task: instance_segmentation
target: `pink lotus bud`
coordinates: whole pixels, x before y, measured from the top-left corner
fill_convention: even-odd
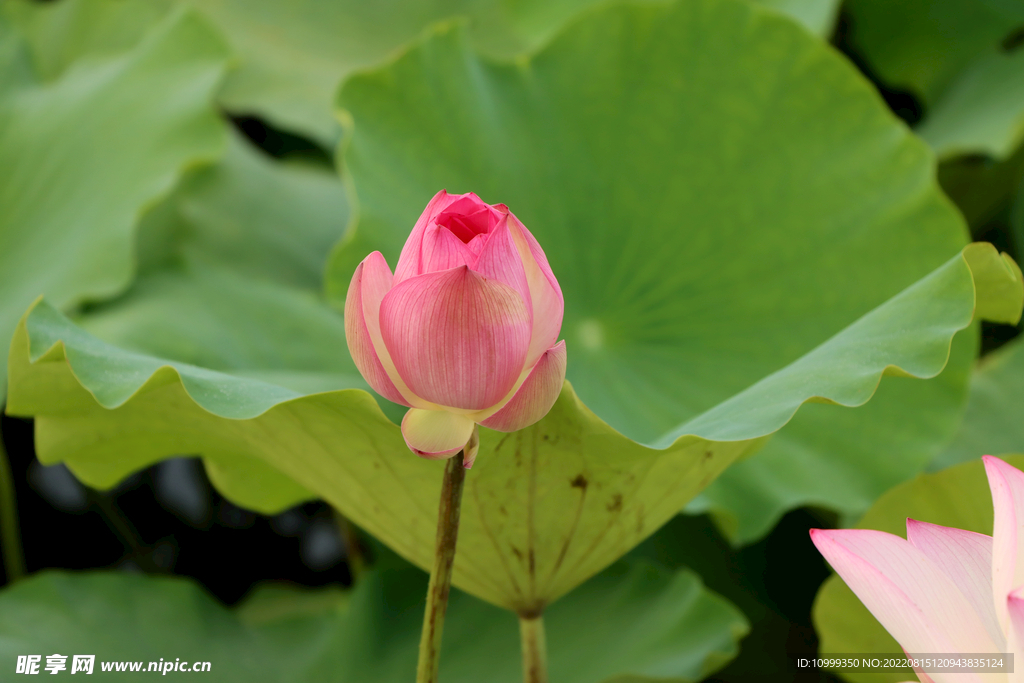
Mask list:
[[[811,530],[812,540],[837,573],[907,653],[1014,653],[1015,667],[1024,657],[1024,473],[996,457],[983,457],[993,499],[994,523],[992,536],[907,519],[907,539],[880,531],[856,529],[836,530]],[[1007,679],[1006,674],[932,673],[920,676],[935,683]]]
[[[414,452],[428,458],[449,458],[467,445],[477,424],[508,433],[538,422],[550,409],[563,386],[566,364],[565,341],[556,344],[564,309],[562,293],[537,240],[504,205],[488,205],[472,193],[451,196],[443,189],[428,203],[405,244],[393,275],[381,253],[372,253],[356,268],[345,303],[346,338],[355,364],[369,384],[385,398],[410,407],[402,423],[403,437]],[[467,451],[466,466],[471,466],[476,448]]]

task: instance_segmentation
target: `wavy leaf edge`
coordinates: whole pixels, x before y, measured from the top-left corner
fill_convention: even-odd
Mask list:
[[[166,377],[178,382],[195,405],[213,416],[238,420],[254,419],[280,406],[301,402],[308,397],[330,395],[358,396],[358,401],[373,419],[387,423],[397,430],[380,408],[373,396],[363,389],[347,389],[303,395],[260,380],[246,379],[184,363],[164,362],[120,400],[106,403],[80,376],[68,354],[68,346],[64,338],[56,339],[42,351],[33,352],[33,338],[29,328],[31,317],[39,311],[47,311],[74,325],[40,296],[22,317],[11,345],[9,364],[9,398],[6,414],[26,417],[30,416],[10,392],[14,385],[15,353],[21,339],[28,351],[28,365],[63,360],[80,387],[89,393],[97,404],[109,410],[120,408],[152,387],[167,384]],[[971,277],[975,299],[972,315],[957,331],[964,329],[978,316],[996,322],[1015,324],[1020,320],[1024,303],[1024,278],[1019,267],[1007,254],[998,252],[990,243],[971,243],[946,264],[902,292],[907,292],[961,260]],[[943,364],[930,374],[913,374],[895,364],[889,364],[881,371],[875,373],[873,388],[865,400],[854,403],[839,402],[825,395],[809,394],[790,408],[783,422],[734,438],[717,438],[712,434],[683,430],[732,403],[826,346],[835,339],[895,298],[894,296],[804,355],[711,409],[689,420],[660,443],[640,445],[655,451],[666,451],[684,439],[695,438],[716,441],[746,441],[769,436],[785,426],[806,402],[824,402],[851,407],[863,405],[875,394],[883,376],[890,375],[929,379],[939,374],[948,362],[952,336],[947,340]],[[240,387],[266,389],[289,394],[255,413],[225,414],[205,405],[190,390],[182,370],[193,372],[200,376],[226,380]],[[597,421],[606,432],[629,439],[606,423],[585,405],[566,379],[562,390],[583,414]],[[146,360],[160,360],[153,357],[124,350],[101,341],[83,331],[83,335],[103,347]]]

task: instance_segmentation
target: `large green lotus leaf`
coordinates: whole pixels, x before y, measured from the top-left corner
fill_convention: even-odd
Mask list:
[[[305,0],[282,3],[276,0],[189,0],[222,28],[241,58],[239,68],[231,73],[219,98],[232,112],[260,114],[282,128],[305,133],[331,146],[340,132],[332,111],[332,100],[339,84],[351,73],[381,63],[436,21],[458,16],[471,19],[473,42],[484,54],[507,58],[539,46],[575,15],[599,3],[595,0],[395,0],[368,2],[360,0]],[[822,35],[831,29],[838,0],[764,0]],[[156,6],[166,5],[165,0],[148,0]],[[110,2],[114,0],[70,0],[88,2]]]
[[[536,425],[511,435],[482,430],[480,456],[467,481],[454,583],[473,594],[519,612],[535,612],[614,561],[674,515],[732,461],[753,450],[790,419],[802,403],[812,399],[852,406],[867,402],[883,374],[936,375],[946,362],[951,337],[978,313],[996,319],[1019,316],[1022,298],[1020,273],[989,245],[977,244],[786,367],[677,428],[664,450],[643,446],[614,431],[579,401],[568,382],[551,412]],[[213,471],[246,472],[250,460],[258,473],[274,469],[286,475],[279,482],[266,475],[249,491],[243,476],[228,477],[237,487],[229,494],[246,504],[269,513],[316,493],[412,562],[427,568],[432,561],[442,463],[412,457],[396,427],[365,391],[347,390],[302,396],[282,387],[119,349],[86,334],[44,301],[27,312],[11,346],[9,413],[35,416],[37,454],[44,463],[65,461],[85,483],[109,488],[132,471],[174,454],[195,453],[204,457]]]
[[[35,83],[26,70],[24,52],[7,36],[0,73],[0,207],[0,338],[5,346],[24,307],[42,293],[60,307],[115,294],[126,287],[134,274],[133,235],[139,213],[171,189],[184,168],[215,157],[223,148],[224,129],[210,102],[225,68],[228,54],[217,34],[192,12],[177,12],[156,27],[135,48],[119,57],[81,62],[47,85]]]
[[[567,301],[563,329],[570,351],[569,376],[584,402],[615,428],[638,441],[651,442],[798,357],[947,260],[965,242],[964,225],[935,185],[929,152],[887,110],[851,65],[789,22],[745,3],[697,0],[667,5],[610,6],[577,23],[528,62],[495,65],[475,55],[458,30],[442,30],[388,67],[351,78],[342,89],[340,103],[355,125],[343,162],[360,202],[357,219],[336,253],[326,278],[330,294],[341,300],[356,264],[378,248],[393,266],[411,227],[433,193],[474,191],[489,202],[505,202],[541,240]]]
[[[352,387],[366,388],[345,347],[342,316],[321,301],[321,280],[326,254],[343,231],[349,213],[343,187],[332,171],[301,165],[283,164],[265,157],[241,137],[232,134],[224,159],[189,176],[170,198],[147,214],[139,228],[140,275],[125,296],[89,310],[76,321],[97,337],[121,347],[216,370],[270,380],[304,393]]]
[[[491,54],[511,55],[540,43],[572,15],[594,4],[595,0],[512,2],[497,0],[392,0],[381,2],[317,0],[284,3],[267,0],[191,0],[192,5],[220,27],[241,59],[227,79],[218,99],[232,112],[262,115],[283,128],[306,133],[331,146],[340,130],[332,114],[332,98],[341,80],[353,71],[380,63],[433,22],[455,16],[473,16],[479,44]],[[27,0],[11,0],[4,9],[28,38],[33,59],[44,78],[52,78],[79,57],[117,53],[130,47],[173,5],[169,0],[130,2],[123,0],[65,0],[43,4]],[[814,20],[823,12],[809,0],[795,0],[791,3]]]
[[[77,318],[80,325],[101,339],[130,350],[272,383],[302,394],[353,387],[368,388],[346,350],[342,317],[322,300],[320,286],[323,263],[347,218],[347,203],[337,175],[323,168],[282,164],[265,157],[239,136],[232,135],[224,158],[218,164],[198,170],[182,182],[173,195],[149,212],[140,224],[138,244],[140,274],[131,289],[121,298],[90,309]],[[314,495],[271,467],[258,462],[223,459],[205,464],[217,488],[237,503],[261,510],[274,510]],[[384,400],[380,400],[394,420],[402,415]]]
[[[381,62],[394,50],[412,39],[429,23],[452,15],[470,11],[474,0],[390,0],[383,2],[366,2],[362,0],[306,0],[291,2],[267,0],[203,0],[193,2],[222,28],[243,61],[227,81],[221,95],[221,102],[232,112],[259,114],[282,128],[307,133],[329,146],[338,138],[339,129],[331,110],[331,99],[341,80],[350,72]]]
[[[982,359],[971,378],[968,404],[964,419],[953,441],[932,463],[932,468],[939,469],[988,454],[1012,452],[1024,452],[1024,339],[1018,338]]]
[[[994,50],[977,59],[945,91],[916,131],[943,157],[974,153],[984,153],[996,158],[1004,158],[1010,155],[1024,137],[1024,49],[1018,49],[1010,53]]]
[[[901,377],[886,378],[868,404],[854,412],[826,404],[808,404],[753,457],[733,464],[686,508],[688,512],[709,511],[733,544],[748,544],[767,534],[786,511],[809,505],[843,512],[843,516],[857,518],[885,491],[917,474],[931,462],[956,431],[973,360],[978,355],[977,330],[973,328],[955,337],[948,366],[923,392],[919,381]],[[905,409],[908,404],[916,407],[912,412]]]
[[[33,0],[7,0],[2,7],[3,12],[24,36],[36,71],[43,81],[55,80],[70,66],[85,56],[92,59],[116,56],[135,47],[147,31],[167,15],[173,5],[171,0],[148,0],[144,3],[121,0],[61,0],[57,2],[40,3]]]
[[[160,578],[120,573],[40,573],[0,592],[0,661],[13,667],[18,654],[51,654],[95,654],[94,676],[128,681],[152,679],[153,673],[101,672],[103,661],[148,661],[168,660],[209,661],[216,681],[272,682],[343,681],[405,682],[414,677],[426,582],[424,573],[406,566],[370,572],[348,596],[336,590],[300,592],[271,585],[257,590],[238,610],[226,610],[194,583],[180,578]],[[693,571],[669,571],[646,563],[619,562],[552,607],[546,616],[551,678],[565,683],[632,682],[682,683],[700,679],[732,658],[747,627],[744,617],[730,603],[704,588]],[[512,615],[455,590],[450,599],[441,669],[444,681],[511,683],[522,680],[517,621]]]
[[[745,618],[733,605],[703,587],[696,574],[686,569],[674,572],[645,562],[618,562],[557,602],[545,614],[551,680],[563,681],[621,683],[677,683],[699,680],[722,666],[737,653],[736,641],[748,632]],[[349,639],[348,644],[310,667],[311,680],[326,680],[337,670],[351,671],[350,680],[407,681],[415,669],[427,578],[421,571],[386,569],[379,574],[383,589],[373,596],[372,608],[385,630]],[[522,679],[518,631],[515,617],[455,590],[449,607],[441,663],[441,680],[477,682],[484,671],[488,681],[513,683]],[[343,666],[350,650],[359,654],[360,667]]]
[[[960,464],[935,473],[923,474],[890,490],[878,500],[857,524],[857,528],[881,530],[906,538],[907,517],[940,525],[971,530],[978,533],[991,534],[993,517],[991,497],[980,454],[976,460]],[[897,653],[903,650],[836,574],[822,585],[813,608],[813,618],[820,639],[819,652],[824,653]],[[843,678],[855,682],[906,681],[912,673],[869,674],[840,673]],[[1003,456],[1015,467],[1024,468],[1024,455]]]
[[[964,240],[963,224],[933,182],[934,166],[926,149],[892,116],[851,66],[790,22],[739,3],[696,1],[668,5],[607,8],[580,21],[529,61],[504,66],[478,58],[456,32],[441,32],[385,69],[354,77],[342,88],[340,103],[355,126],[345,152],[345,167],[361,202],[357,223],[335,254],[326,285],[340,300],[356,263],[376,248],[393,264],[418,213],[437,189],[478,192],[486,201],[507,203],[538,237],[561,281],[566,300],[564,334],[570,347],[569,377],[586,404],[619,431],[639,441],[660,443],[676,426],[777,370],[945,260]],[[787,506],[823,499],[832,482],[845,482],[856,469],[849,495],[829,496],[843,511],[860,513],[877,494],[916,472],[937,452],[961,413],[974,341],[965,339],[942,383],[905,382],[886,390],[883,405],[862,415],[816,407],[781,435],[764,462],[781,476],[762,478],[755,462],[711,491],[717,510],[728,508],[745,540],[760,534]],[[906,459],[891,465],[878,454],[897,451]]]
[[[326,144],[334,143],[340,131],[332,113],[332,101],[339,83],[354,71],[378,64],[419,35],[431,23],[455,16],[469,16],[473,26],[473,42],[484,54],[508,58],[541,45],[572,17],[599,3],[595,0],[532,0],[528,2],[503,0],[395,0],[380,2],[317,0],[282,3],[271,0],[190,0],[223,30],[242,60],[229,75],[218,98],[232,112],[260,114],[285,129],[306,133]],[[43,78],[53,78],[79,57],[113,54],[135,45],[144,33],[174,5],[170,0],[130,2],[123,0],[62,0],[50,3],[10,0],[5,9],[28,38],[33,59]],[[756,0],[793,18],[821,36],[829,34],[834,24],[839,0]]]

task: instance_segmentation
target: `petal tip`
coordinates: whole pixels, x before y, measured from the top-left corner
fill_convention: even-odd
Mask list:
[[[831,535],[830,532],[834,530],[815,528],[811,528],[813,529],[809,529],[809,535],[812,540],[817,541],[817,539],[829,539]]]
[[[460,449],[458,448],[450,450],[438,452],[432,452],[420,450],[408,444],[408,441],[407,444],[412,452],[421,457],[432,460],[447,459],[458,453]]]

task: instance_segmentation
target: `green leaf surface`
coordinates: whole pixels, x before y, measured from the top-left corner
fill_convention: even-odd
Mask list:
[[[849,517],[858,518],[884,491],[924,470],[956,432],[972,363],[978,352],[977,330],[972,328],[955,336],[947,368],[923,390],[918,380],[900,377],[887,377],[869,403],[853,411],[825,404],[808,404],[754,456],[733,464],[686,508],[688,512],[710,512],[732,543],[746,545],[766,535],[787,511],[807,505],[839,511]]]
[[[981,55],[996,49],[1024,20],[1024,6],[1014,0],[903,0],[897,3],[886,0],[849,0],[846,5],[852,28],[851,40],[882,80],[891,85],[908,89],[923,97],[927,104],[934,104],[968,67]]]
[[[647,559],[670,568],[689,568],[701,576],[708,587],[732,602],[750,621],[750,631],[743,641],[740,657],[713,679],[726,681],[793,680],[798,678],[791,631],[792,612],[779,605],[779,581],[793,587],[804,576],[808,581],[816,570],[792,566],[801,560],[791,555],[792,541],[780,540],[791,535],[784,531],[749,547],[735,548],[720,533],[717,525],[710,516],[680,514],[671,520],[627,555],[627,559]],[[790,592],[789,604],[795,603]]]
[[[190,175],[172,195],[146,215],[139,228],[140,275],[131,289],[118,299],[93,308],[78,317],[79,324],[97,337],[126,349],[268,383],[288,390],[288,396],[347,388],[368,388],[346,350],[342,317],[321,299],[321,274],[328,249],[342,231],[348,212],[344,191],[336,176],[325,169],[276,162],[263,156],[246,141],[232,135],[223,161]],[[258,510],[275,510],[315,496],[273,468],[262,463],[228,458],[204,463],[210,477],[225,495]],[[392,420],[400,420],[403,410],[379,399]]]
[[[44,462],[66,461],[84,483],[107,488],[134,470],[172,454],[197,453],[230,484],[225,493],[244,506],[268,512],[286,508],[316,492],[358,524],[422,567],[431,564],[442,465],[409,454],[397,426],[385,417],[367,392],[350,390],[303,396],[277,386],[117,349],[86,334],[45,303],[34,307],[15,343],[10,413],[36,415],[37,452]],[[497,604],[521,610],[536,610],[609,564],[671,516],[726,465],[753,445],[749,442],[718,443],[686,436],[665,452],[643,447],[617,434],[581,405],[568,385],[547,419],[512,436],[483,431],[480,457],[468,481],[455,578],[457,585]],[[38,353],[34,365],[29,359],[29,327]],[[270,469],[287,475],[275,483]],[[254,471],[258,486],[244,481]]]
[[[491,55],[510,56],[539,45],[573,15],[595,4],[596,0],[552,0],[517,2],[502,0],[388,0],[384,2],[364,2],[360,0],[306,0],[284,3],[273,0],[194,0],[190,3],[210,17],[224,32],[240,56],[240,66],[229,77],[219,99],[233,112],[259,114],[284,129],[307,133],[329,147],[335,143],[341,131],[332,113],[332,101],[338,85],[351,73],[381,63],[420,34],[430,23],[458,16],[468,16],[474,25],[474,42]]]
[[[916,130],[944,158],[965,154],[988,154],[1000,159],[1010,155],[1024,136],[1024,52],[1014,45],[1014,32],[1024,25],[1024,5],[1014,0],[907,0],[896,2],[886,0],[852,0],[848,3],[853,49],[866,59],[870,68],[889,86],[910,91],[924,99],[925,117]]]
[[[2,12],[13,23],[24,38],[35,70],[42,81],[52,81],[61,76],[67,68],[84,58],[92,60],[115,57],[136,47],[147,31],[167,15],[173,6],[171,0],[148,0],[144,3],[121,0],[60,0],[56,2],[41,3],[30,0],[9,0],[3,4]]]
[[[129,285],[134,269],[132,246],[136,221],[145,208],[170,191],[184,168],[215,157],[223,147],[224,129],[210,102],[227,64],[227,51],[217,35],[195,13],[177,12],[158,25],[134,49],[120,56],[79,62],[49,83],[38,83],[27,67],[28,53],[11,32],[4,38],[0,66],[0,241],[0,339],[5,347],[24,308],[42,293],[60,308],[114,295]]]
[[[781,18],[737,3],[694,2],[671,5],[610,8],[579,21],[532,59],[505,66],[482,59],[456,31],[441,32],[384,69],[351,78],[341,91],[340,104],[354,124],[343,162],[360,200],[358,217],[328,270],[327,289],[340,300],[358,261],[379,248],[392,265],[421,208],[437,189],[478,192],[486,201],[507,203],[543,244],[565,293],[569,377],[586,404],[618,430],[639,441],[664,445],[680,426],[792,361],[948,258],[963,241],[963,225],[935,185],[931,156],[891,115],[854,69],[823,45]],[[710,490],[703,505],[733,518],[738,540],[757,538],[789,506],[830,498],[843,512],[860,513],[880,492],[920,470],[948,438],[962,408],[974,341],[966,338],[941,383],[904,381],[883,389],[884,405],[853,415],[815,405],[766,448],[763,468],[755,458]],[[849,491],[831,497],[829,487],[846,482]],[[899,462],[881,458],[884,452],[900,452]]]
[[[282,3],[275,0],[189,0],[221,28],[240,57],[239,68],[231,73],[219,98],[232,113],[257,113],[280,127],[309,135],[326,145],[333,145],[341,131],[331,111],[335,90],[346,77],[364,68],[377,66],[413,40],[433,22],[462,16],[469,19],[473,44],[485,54],[496,57],[511,57],[539,47],[575,16],[601,3],[597,0],[396,0],[369,2],[358,0],[305,0]],[[829,30],[834,20],[838,0],[764,0],[822,35]],[[165,0],[149,0],[159,6]]]
[[[223,161],[190,175],[171,197],[148,213],[139,227],[140,274],[134,286],[121,298],[90,309],[76,321],[95,336],[126,349],[279,384],[303,393],[355,387],[368,388],[353,364],[345,346],[342,316],[323,302],[320,292],[325,257],[343,231],[349,214],[344,189],[334,173],[316,167],[276,162],[266,157],[238,136],[232,135]]]
[[[662,451],[640,445],[614,431],[579,401],[568,382],[551,412],[533,427],[508,435],[482,429],[480,456],[467,482],[454,583],[475,595],[518,612],[535,612],[611,563],[669,519],[735,459],[754,450],[811,398],[853,406],[868,400],[884,372],[932,376],[942,369],[953,333],[971,323],[976,287],[991,280],[989,271],[1011,276],[1007,263],[988,245],[973,245],[938,270],[802,358],[680,428],[681,435]],[[44,463],[65,461],[84,482],[104,489],[131,472],[170,455],[195,452],[205,458],[215,484],[242,505],[269,512],[289,506],[313,493],[323,497],[357,524],[421,567],[431,564],[441,463],[411,456],[398,430],[364,391],[348,390],[302,396],[277,386],[118,349],[85,334],[44,301],[26,315],[12,344],[10,414],[35,416],[37,454]],[[989,300],[998,287],[978,291],[979,302],[993,312],[999,311]],[[1022,292],[1017,291],[1014,304],[1019,315]]]
[[[794,18],[812,32],[822,37],[826,37],[831,34],[835,26],[839,8],[839,0],[758,0],[764,5],[775,9]]]
[[[1017,338],[982,359],[971,377],[969,397],[965,416],[955,437],[949,445],[931,464],[931,469],[940,469],[958,463],[978,458],[983,455],[1024,451],[1024,338]]]
[[[379,248],[392,265],[418,214],[437,188],[476,192],[489,202],[505,202],[539,238],[561,283],[567,304],[563,332],[570,350],[569,376],[583,399],[610,424],[634,439],[650,443],[802,355],[948,259],[964,242],[963,224],[932,182],[930,155],[888,112],[848,64],[792,24],[746,4],[700,0],[667,5],[611,7],[578,23],[528,63],[500,66],[478,58],[457,30],[442,31],[389,67],[348,80],[339,100],[355,124],[343,161],[360,201],[358,219],[337,251],[327,275],[328,291],[340,300],[359,260]]]
[[[942,158],[964,154],[981,153],[1000,159],[1008,157],[1019,145],[1024,137],[1024,49],[1018,49],[1010,53],[997,49],[978,58],[944,91],[916,132],[930,144]]]
[[[40,573],[0,593],[0,659],[5,667],[21,654],[53,654],[96,654],[96,679],[149,680],[153,673],[102,673],[100,662],[165,660],[211,661],[211,674],[217,681],[294,682],[335,680],[389,682],[409,681],[414,674],[427,576],[407,566],[369,573],[347,597],[335,590],[298,592],[271,586],[260,589],[235,611],[225,609],[189,580],[110,573]],[[551,679],[569,683],[638,682],[681,683],[702,678],[734,656],[747,623],[730,603],[702,587],[699,577],[687,570],[672,571],[637,562],[615,564],[551,609],[547,617]],[[514,616],[455,590],[449,606],[441,671],[445,681],[512,683],[521,679],[517,624]]]
[[[791,40],[804,70],[817,54],[823,72],[848,85],[884,148],[865,157],[868,192],[855,200],[826,181],[818,185],[824,204],[807,213],[802,201],[773,206],[770,199],[788,195],[775,185],[777,171],[753,173],[747,191],[760,197],[766,211],[749,213],[734,191],[719,198],[747,256],[709,257],[722,249],[710,233],[678,230],[673,211],[647,216],[653,204],[646,184],[615,186],[633,177],[592,164],[593,173],[562,173],[557,163],[569,154],[534,160],[577,192],[522,192],[520,200],[545,203],[547,221],[527,221],[546,244],[567,295],[567,331],[575,365],[597,374],[575,371],[603,416],[636,440],[620,435],[582,404],[568,385],[550,415],[532,428],[507,436],[484,430],[478,463],[469,479],[455,584],[496,604],[524,612],[539,609],[618,558],[667,520],[738,457],[753,451],[810,399],[852,406],[867,402],[884,373],[934,377],[946,363],[951,337],[971,323],[976,303],[993,318],[1014,319],[1021,307],[1020,276],[988,245],[973,245],[903,291],[888,289],[936,256],[934,242],[962,243],[962,227],[930,180],[927,152],[893,120],[843,62],[789,20],[734,2],[686,2],[674,6],[609,7],[573,29],[528,67],[533,88],[553,107],[573,105],[610,131],[601,106],[625,100],[606,98],[606,77],[591,85],[574,76],[562,87],[541,87],[563,59],[571,66],[590,49],[632,74],[633,31],[653,31],[648,43],[691,56],[677,33],[726,34],[725,43],[757,46],[757,40],[729,41],[729,30]],[[397,429],[364,391],[342,391],[301,397],[287,388],[111,347],[80,331],[45,304],[28,314],[10,357],[12,376],[10,413],[36,416],[38,454],[46,462],[65,461],[86,483],[104,488],[157,459],[180,453],[202,454],[216,484],[238,503],[271,512],[315,493],[419,566],[430,566],[441,465],[410,456]],[[642,107],[631,149],[649,150],[642,163],[674,165],[651,152],[654,136],[681,130],[675,108]],[[474,64],[449,32],[420,48],[393,69],[420,58]],[[592,248],[580,251],[571,231],[581,224],[598,236],[624,221],[646,221],[650,231],[586,241]],[[477,78],[518,85],[524,68],[478,64]],[[609,253],[643,261],[634,269],[624,257],[614,267],[618,280],[588,267]],[[693,212],[696,226],[706,207],[680,188],[682,214]],[[689,240],[700,246],[705,260],[680,268]],[[495,136],[490,141],[540,151],[544,145]],[[831,213],[840,210],[874,223],[848,225]],[[408,200],[393,192],[374,207],[400,207]],[[850,145],[848,130],[825,136],[829,145]],[[790,131],[788,114],[771,123],[801,141],[808,136]],[[389,186],[419,193],[424,184],[401,179]],[[532,102],[519,89],[502,112]],[[677,148],[707,144],[715,126]],[[628,235],[644,235],[661,243],[654,252]],[[667,92],[651,71],[652,98]],[[714,329],[747,316],[742,330]],[[701,57],[692,77],[705,83],[698,65],[720,63]],[[747,84],[744,68],[725,74]],[[511,190],[529,174],[504,179]],[[818,230],[834,224],[844,238]],[[725,174],[742,172],[720,158]],[[576,144],[613,141],[595,135]],[[626,150],[611,149],[612,158],[627,159]],[[864,287],[830,288],[835,280]],[[591,182],[605,183],[608,192],[592,191]],[[873,180],[887,158],[893,167]],[[572,91],[575,87],[591,93],[591,102]],[[652,110],[667,118],[644,122]],[[595,211],[591,197],[608,199]],[[716,180],[718,190],[737,184]]]
[[[269,0],[192,0],[188,3],[203,13],[221,29],[240,59],[218,95],[222,104],[234,113],[260,115],[281,128],[306,134],[326,145],[333,145],[341,131],[331,109],[336,89],[349,74],[381,63],[417,37],[429,24],[454,17],[466,16],[471,23],[473,44],[484,54],[505,59],[541,46],[573,17],[600,3],[596,0],[537,0],[513,2],[506,0],[390,0],[383,2],[312,0],[283,4]],[[174,6],[170,0],[127,2],[123,0],[65,0],[42,4],[27,0],[9,0],[5,11],[27,37],[32,58],[42,76],[48,80],[60,74],[69,64],[83,56],[112,55],[134,46],[149,28]],[[755,0],[789,16],[820,36],[832,32],[839,0]]]
[[[988,534],[992,533],[992,502],[980,454],[975,459],[935,473],[921,475],[890,490],[878,500],[857,524],[857,528],[875,529],[906,537],[906,518]],[[820,639],[819,652],[824,653],[893,653],[902,651],[900,647],[836,574],[822,585],[813,608],[813,618]],[[902,673],[840,673],[841,677],[854,683],[882,681],[906,681],[912,672]],[[1005,456],[1008,462],[1018,468],[1024,467],[1024,455]]]

